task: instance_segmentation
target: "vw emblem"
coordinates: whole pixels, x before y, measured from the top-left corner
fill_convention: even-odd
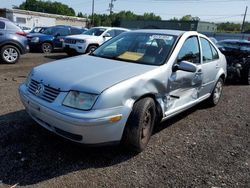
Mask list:
[[[40,83],[41,84],[38,84],[36,89],[35,90],[35,95],[38,96],[42,94],[44,90],[44,85]]]

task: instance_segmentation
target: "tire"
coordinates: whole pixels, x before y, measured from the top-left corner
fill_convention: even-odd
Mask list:
[[[41,48],[42,52],[46,54],[48,54],[52,52],[53,51],[53,47],[51,43],[45,42],[43,44],[42,42]]]
[[[215,106],[219,103],[222,93],[223,86],[223,82],[222,78],[219,78],[219,79],[216,83],[211,95],[208,100],[209,101],[207,101],[210,106]]]
[[[92,45],[88,46],[88,47],[86,51],[86,53],[90,53],[96,50],[97,46],[93,45]]]
[[[250,85],[250,67],[249,67],[245,68],[245,69],[242,76],[242,83],[248,85]]]
[[[146,147],[150,139],[155,122],[156,112],[155,103],[153,99],[151,98],[144,98],[135,103],[131,113],[127,121],[125,129],[123,134],[122,143],[129,149],[134,151],[139,152],[143,151]]]
[[[1,57],[1,61],[4,63],[10,64],[14,64],[19,60],[20,56],[20,52],[18,48],[14,46],[10,45],[5,45],[7,46],[3,46],[0,53]]]

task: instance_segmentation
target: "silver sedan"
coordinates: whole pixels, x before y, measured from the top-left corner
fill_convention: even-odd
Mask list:
[[[161,121],[165,120],[205,100],[213,106],[217,105],[221,96],[223,83],[226,77],[226,61],[224,56],[210,40],[205,36],[196,32],[190,32],[167,30],[138,30],[124,33],[112,39],[105,43],[90,54],[69,58],[38,66],[33,69],[25,82],[19,88],[20,97],[28,113],[38,124],[55,133],[73,141],[86,144],[101,144],[111,142],[123,143],[127,147],[138,152],[142,151],[148,143],[154,127]]]

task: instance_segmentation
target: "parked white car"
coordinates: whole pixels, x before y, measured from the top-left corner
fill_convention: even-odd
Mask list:
[[[106,41],[126,31],[130,31],[128,29],[115,27],[94,27],[83,33],[83,34],[71,36],[66,37],[63,46],[66,53],[71,56],[72,55],[88,53],[93,51],[99,46]]]

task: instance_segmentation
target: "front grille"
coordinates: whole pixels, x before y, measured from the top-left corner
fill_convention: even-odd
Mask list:
[[[76,40],[74,39],[65,39],[65,43],[72,44],[76,44]]]
[[[30,83],[29,82],[28,90],[29,92],[38,97],[46,101],[51,103],[52,102],[54,101],[59,94],[61,90],[53,88],[49,86],[43,85],[44,88],[42,92],[38,94],[37,95],[36,91],[40,83],[39,82],[32,79]]]

